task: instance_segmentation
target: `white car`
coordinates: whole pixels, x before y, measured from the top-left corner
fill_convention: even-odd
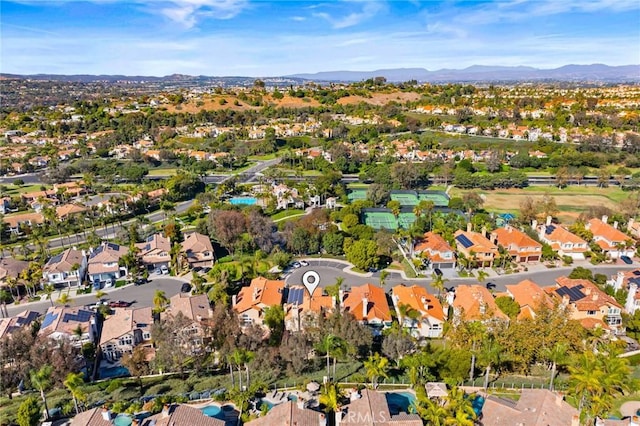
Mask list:
[[[167,266],[166,265],[162,265],[160,269],[162,274],[169,274],[169,270]]]
[[[307,261],[303,260],[301,260],[300,263],[301,266],[305,267],[309,266],[309,263]]]

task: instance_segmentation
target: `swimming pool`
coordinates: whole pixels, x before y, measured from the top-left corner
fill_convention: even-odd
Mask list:
[[[409,392],[389,392],[385,394],[390,413],[391,415],[396,415],[402,412],[408,413],[413,411],[412,407],[415,407],[416,398],[414,394]]]
[[[218,405],[214,405],[212,404],[201,408],[201,410],[206,416],[214,418],[221,420],[225,420],[225,415],[222,408]]]
[[[113,420],[113,424],[116,426],[131,426],[133,421],[131,417],[131,416],[124,414],[118,414]]]
[[[122,366],[115,367],[105,368],[100,368],[99,373],[99,378],[104,379],[120,377],[130,376],[128,369]]]
[[[230,198],[229,202],[234,205],[255,205],[257,202],[257,198],[253,197],[234,197]]]

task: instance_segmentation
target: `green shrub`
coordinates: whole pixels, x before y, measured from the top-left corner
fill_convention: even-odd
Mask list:
[[[171,392],[171,387],[166,383],[161,383],[150,387],[146,390],[145,395],[163,395]]]
[[[108,382],[107,381],[108,385],[104,390],[108,393],[112,393],[122,387],[124,383],[122,379],[114,379]]]

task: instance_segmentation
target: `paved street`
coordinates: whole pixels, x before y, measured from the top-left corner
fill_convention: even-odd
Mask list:
[[[349,271],[347,263],[331,260],[321,260],[307,259],[309,266],[295,269],[287,275],[285,280],[289,285],[302,284],[302,274],[310,270],[316,271],[320,276],[320,286],[324,287],[335,283],[337,277],[343,277],[345,287],[357,286],[368,283],[379,284],[380,272],[369,273],[364,276]],[[558,277],[567,276],[576,265],[569,267],[547,269],[487,278],[484,283],[490,282],[496,284],[495,291],[504,291],[507,284],[515,284],[525,279],[530,279],[543,287],[553,285]],[[409,285],[417,284],[424,287],[434,293],[434,289],[430,285],[433,279],[405,279],[399,271],[388,270],[389,274],[385,281],[385,289],[389,290],[394,286],[401,283]],[[640,265],[616,265],[596,266],[589,264],[584,266],[595,273],[600,273],[609,277],[618,271],[637,269]],[[453,287],[463,284],[471,284],[478,283],[477,278],[452,278],[445,280],[445,287]]]
[[[179,292],[181,286],[186,280],[179,278],[163,276],[155,278],[152,277],[150,282],[139,286],[129,285],[121,288],[103,289],[107,294],[104,299],[110,301],[121,300],[131,302],[135,302],[132,306],[137,307],[153,306],[153,298],[156,290],[163,290],[168,298],[173,296]],[[49,300],[39,302],[25,303],[16,306],[11,304],[7,308],[10,317],[27,309],[43,313],[52,305]],[[71,292],[72,301],[69,306],[80,306],[92,304],[98,301],[96,300],[95,293],[76,296],[74,289]],[[58,293],[54,293],[53,296],[54,301],[58,297]]]

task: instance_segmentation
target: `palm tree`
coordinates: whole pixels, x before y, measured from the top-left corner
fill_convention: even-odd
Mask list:
[[[433,280],[432,283],[432,287],[436,290],[438,291],[437,298],[442,301],[441,296],[444,289],[444,285],[448,280],[444,278],[440,275],[433,273],[432,276]]]
[[[73,300],[69,294],[67,293],[63,293],[65,294],[61,294],[59,298],[57,299],[57,303],[58,303],[66,307],[70,305]]]
[[[154,308],[154,312],[159,313],[164,311],[169,302],[168,298],[166,296],[165,292],[161,290],[156,290],[154,296],[153,300]]]
[[[340,276],[336,277],[335,283],[326,287],[327,294],[333,297],[337,306],[340,304],[340,291],[342,287],[342,285],[344,281],[344,277]]]
[[[323,391],[321,393],[319,400],[320,403],[325,406],[325,412],[330,413],[335,412],[339,410],[341,404],[342,394],[341,390],[336,383],[329,382],[324,385]]]
[[[40,369],[36,371],[32,370],[30,373],[30,380],[32,385],[40,391],[40,395],[44,405],[45,413],[45,421],[50,419],[48,407],[46,398],[45,391],[51,384],[51,376],[53,371],[53,367],[48,364],[44,364]]]
[[[46,300],[47,298],[50,302],[52,307],[53,305],[52,295],[54,291],[55,290],[53,285],[49,284],[48,284],[46,285],[45,285],[43,290],[46,296]]]
[[[471,400],[467,397],[462,389],[455,387],[450,389],[446,398],[446,407],[448,412],[448,416],[446,423],[451,425],[472,426],[476,423],[474,421],[477,416],[473,408]]]
[[[81,373],[74,373],[70,372],[66,377],[64,383],[65,387],[69,390],[72,396],[74,403],[76,414],[79,414],[80,411],[78,402],[84,400],[85,396],[80,388],[84,383],[84,375]]]
[[[383,287],[384,287],[386,279],[388,278],[389,274],[389,273],[387,270],[383,269],[380,273],[379,282],[380,280],[380,286]]]
[[[376,389],[378,384],[377,382],[380,377],[384,378],[388,378],[387,372],[389,360],[385,357],[381,357],[379,353],[376,353],[368,358],[363,364],[368,378],[371,379],[371,385],[373,389]]]
[[[418,396],[416,403],[416,410],[421,419],[425,421],[427,425],[436,426],[445,426],[448,415],[448,410],[441,404],[426,397],[426,393],[424,396],[419,395],[425,391],[420,392],[416,392]]]
[[[549,360],[552,364],[551,375],[549,385],[549,390],[553,391],[554,387],[554,381],[558,364],[560,364],[564,362],[567,356],[568,345],[563,343],[556,343],[553,347],[545,349],[544,354],[545,358]]]
[[[107,295],[107,293],[101,290],[98,290],[95,294],[96,299],[99,301]]]
[[[336,358],[341,352],[341,348],[344,348],[345,345],[343,340],[339,337],[330,333],[325,335],[316,346],[316,350],[321,353],[325,354],[326,360],[327,376],[331,375],[330,374],[330,359],[333,355],[334,363],[334,376],[335,374],[335,365],[337,361]]]
[[[489,380],[489,375],[492,367],[497,365],[501,362],[501,357],[502,349],[499,344],[492,339],[487,339],[483,344],[480,352],[478,358],[478,362],[485,367],[485,377],[483,386],[485,390],[488,388]]]

